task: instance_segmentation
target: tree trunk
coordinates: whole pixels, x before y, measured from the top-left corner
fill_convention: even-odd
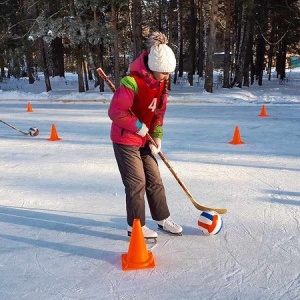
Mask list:
[[[88,70],[87,70],[88,68],[85,60],[83,58],[83,62],[82,66],[84,74],[84,79],[86,90],[87,91],[89,90],[88,77]]]
[[[199,0],[199,34],[198,53],[199,57],[198,64],[198,73],[199,77],[203,78],[204,68],[204,61],[205,57],[204,48],[204,19],[203,4],[203,0]]]
[[[83,65],[83,57],[81,49],[81,46],[77,46],[76,53],[76,68],[78,79],[78,91],[81,92],[85,92],[84,83]]]
[[[267,71],[268,75],[268,79],[269,81],[271,80],[272,66],[273,59],[274,53],[274,44],[273,46],[274,38],[274,30],[272,25],[272,30],[270,36],[271,36],[270,38],[270,42],[271,42],[269,46],[268,57]]]
[[[4,78],[5,76],[5,70],[4,66],[5,68],[5,63],[4,59],[0,54],[0,78]]]
[[[196,30],[196,24],[195,8],[195,4],[194,0],[190,0],[190,12],[189,35],[189,66],[188,79],[190,86],[193,86],[193,76],[195,73],[195,56],[196,38],[195,34]]]
[[[231,27],[232,21],[231,23],[232,7],[232,0],[226,0],[225,5],[225,20],[226,24],[225,31],[224,55],[224,59],[223,82],[223,88],[229,88],[230,86],[230,76],[231,56],[231,42],[230,44]]]
[[[258,81],[258,85],[261,86],[262,86],[262,81],[264,65],[265,44],[265,41],[261,34],[260,36],[259,34],[256,51],[256,78]]]
[[[178,50],[175,46],[175,42],[177,42],[177,31],[178,33],[177,26],[178,26],[177,21],[177,14],[176,10],[177,4],[177,0],[171,0],[168,8],[169,24],[169,34],[168,38],[169,42],[169,45],[173,50],[175,54],[176,57]],[[175,67],[174,77],[173,78],[173,82],[176,82],[177,78],[177,71]],[[168,82],[168,86],[169,90],[171,90],[171,74]]]
[[[40,50],[42,58],[42,62],[44,77],[46,88],[46,90],[47,92],[52,90],[51,84],[49,76],[49,72],[47,63],[47,59],[45,46],[44,41],[42,37],[39,37],[38,40]],[[39,16],[39,12],[38,3],[36,3],[35,6],[36,16]]]
[[[32,52],[27,52],[26,58],[27,64],[27,70],[29,82],[29,84],[33,84],[35,82],[34,73],[34,68],[33,61]]]
[[[47,92],[52,90],[49,74],[49,72],[47,64],[46,51],[44,41],[42,38],[39,38],[40,51],[41,51],[43,65],[44,81],[45,79],[46,90]]]
[[[252,0],[243,5],[242,10],[242,14],[239,20],[240,20],[238,30],[238,40],[236,46],[236,58],[235,73],[235,77],[231,85],[232,86],[234,85],[242,89],[243,83],[244,72],[245,64],[245,60],[249,38],[251,24],[250,20],[253,16],[252,14],[253,4]]]
[[[286,78],[285,67],[286,63],[286,59],[287,43],[286,37],[284,37],[280,43],[279,48],[279,56],[280,58],[278,62],[278,74],[280,79],[283,80]]]
[[[179,45],[178,46],[179,51],[178,52],[178,76],[181,77],[183,76],[183,70],[184,72],[183,63],[183,33],[182,35],[183,30],[183,26],[182,21],[183,17],[183,13],[180,0],[178,0],[177,4],[178,10],[178,26],[179,24],[178,31],[178,41]]]
[[[217,16],[218,4],[218,0],[212,0],[211,2],[210,17],[209,28],[209,32],[207,44],[206,68],[205,73],[205,83],[204,87],[207,92],[212,93],[213,91],[213,58],[215,45],[216,33],[216,24]]]
[[[244,65],[243,74],[243,78],[244,80],[243,85],[248,87],[250,86],[250,82],[249,78],[251,70],[250,69],[253,63],[253,49],[252,51],[253,45],[253,35],[254,29],[253,18],[250,18],[249,23],[249,30],[248,41],[246,49],[245,61]]]
[[[174,22],[178,23],[177,24],[177,26],[175,25],[177,28],[177,36],[176,41],[177,39],[177,45],[175,54],[176,58],[176,66],[174,74],[173,83],[176,85],[179,74],[179,66],[180,48],[180,42],[179,42],[181,34],[180,32],[181,28],[180,11],[179,13],[180,4],[179,0],[172,0],[172,3],[173,11],[176,12],[176,17],[174,17]]]
[[[33,54],[34,51],[30,44],[28,46],[24,48],[25,56],[24,54],[26,61],[26,71],[28,78],[29,84],[33,84],[35,82],[34,71]]]
[[[141,24],[143,23],[142,20],[142,13],[141,0],[133,0],[132,10],[133,12],[132,24],[133,30],[132,29],[133,42],[133,46],[134,60],[142,51],[142,28]]]
[[[112,26],[114,30],[114,44],[113,42],[114,48],[114,52],[113,50],[114,55],[114,59],[113,63],[114,69],[114,75],[115,83],[116,87],[119,87],[120,79],[120,66],[119,49],[118,30],[118,12],[117,8],[115,4],[115,0],[111,0],[112,14]],[[136,1],[138,0],[134,0]]]
[[[104,82],[102,78],[101,78],[96,70],[100,67],[103,68],[103,45],[102,38],[101,38],[99,43],[95,45],[90,45],[88,51],[88,65],[90,70],[93,70],[93,74],[95,79],[94,87],[95,87],[99,86],[99,90],[100,92],[104,92]],[[100,12],[99,19],[98,19],[96,7],[93,14],[93,20],[94,26],[98,26],[98,23],[104,24],[105,21],[104,14]]]
[[[56,76],[63,77],[65,76],[64,63],[64,51],[63,47],[62,40],[61,38],[55,38],[51,43],[51,53],[53,69],[52,70],[52,76],[54,77]]]

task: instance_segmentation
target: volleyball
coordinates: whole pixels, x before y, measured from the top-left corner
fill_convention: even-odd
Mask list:
[[[39,132],[38,128],[34,127],[33,127],[29,129],[29,135],[32,136],[36,136],[40,133]]]
[[[218,234],[221,230],[223,225],[223,221],[221,217],[217,212],[213,211],[205,211],[201,213],[198,220],[198,225],[202,232],[207,235],[214,235]]]

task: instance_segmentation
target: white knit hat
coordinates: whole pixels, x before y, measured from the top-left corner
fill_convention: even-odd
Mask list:
[[[171,48],[167,46],[168,40],[164,34],[160,32],[154,32],[149,39],[149,44],[150,50],[148,56],[148,65],[150,70],[158,72],[168,72],[170,73],[174,71],[176,66],[176,59],[174,53]]]

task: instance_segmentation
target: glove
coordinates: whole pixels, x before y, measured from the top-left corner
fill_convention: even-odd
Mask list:
[[[152,139],[156,142],[157,146],[158,147],[154,146],[150,141],[149,143],[149,147],[151,151],[151,152],[153,155],[157,155],[161,150],[161,146],[162,142],[160,138],[154,138]]]
[[[143,137],[145,137],[149,130],[145,124],[144,123],[141,123],[140,122],[141,126],[138,132],[136,133],[139,135]]]

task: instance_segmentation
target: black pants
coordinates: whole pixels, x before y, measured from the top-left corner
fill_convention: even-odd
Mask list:
[[[127,218],[128,225],[132,226],[135,218],[140,219],[141,226],[145,225],[145,201],[144,197],[146,193],[152,219],[158,221],[168,218],[170,215],[166,200],[165,191],[159,170],[157,160],[152,154],[148,144],[145,147],[141,148],[134,146],[129,146],[113,143],[114,152],[125,189]]]

